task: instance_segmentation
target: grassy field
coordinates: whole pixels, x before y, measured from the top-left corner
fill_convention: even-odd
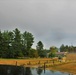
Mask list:
[[[67,60],[76,60],[76,53],[70,53],[68,54],[67,55]]]
[[[76,75],[76,53],[70,53],[66,56],[66,60],[68,60],[64,63],[59,64],[61,63],[57,64],[59,65],[54,65],[48,68],[49,69],[56,70],[60,71],[65,72],[73,73],[73,75]],[[68,61],[68,62],[67,63],[67,61]]]
[[[71,73],[75,75],[76,75],[76,63],[66,63],[68,64],[56,65],[55,65],[51,67],[47,68],[47,69],[60,71],[65,72]]]
[[[0,59],[0,64],[13,65],[19,65],[17,66],[24,65],[35,65],[40,64],[46,62],[50,62],[52,60],[49,58],[39,58],[37,59]]]

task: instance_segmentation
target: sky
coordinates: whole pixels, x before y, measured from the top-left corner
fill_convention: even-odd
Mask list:
[[[52,46],[60,47],[62,44],[67,45],[75,45],[76,47],[76,0],[0,0],[0,28],[2,31],[7,30],[11,31],[15,29],[16,28],[17,28],[22,32],[27,31],[33,34],[34,38],[35,38],[34,41],[35,41],[32,47],[35,48],[38,42],[38,41],[42,41],[43,45],[44,43],[44,48],[48,48],[48,49]]]

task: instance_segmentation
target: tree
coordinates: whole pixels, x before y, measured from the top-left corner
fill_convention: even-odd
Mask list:
[[[30,51],[31,47],[32,46],[34,42],[34,38],[32,34],[26,31],[23,33],[23,41],[24,51],[23,51],[25,54],[25,56],[29,56]]]
[[[37,44],[37,47],[36,45],[37,50],[43,50],[43,44],[40,40]]]
[[[60,47],[60,52],[64,52],[65,51],[65,47],[63,43]]]
[[[30,49],[30,54],[28,55],[32,58],[37,58],[38,57],[38,53],[37,50],[33,49]]]
[[[50,52],[49,57],[55,57],[56,55],[57,50],[58,52],[58,48],[54,46],[50,47]]]
[[[9,31],[7,31],[5,32],[6,36],[5,37],[6,41],[4,42],[8,43],[8,45],[7,49],[8,47],[7,54],[6,58],[13,58],[14,56],[14,51],[12,47],[13,39],[14,41],[14,36],[13,32]]]
[[[31,49],[32,44],[33,46],[34,39],[33,35],[30,33],[26,31],[22,34],[21,33],[17,28],[16,29],[11,32],[12,31],[4,31],[3,34],[0,30],[0,57],[5,58],[15,58],[19,57],[28,56],[28,58],[31,52],[32,54],[32,51],[35,53],[34,55],[33,53],[33,57],[35,54],[37,55],[37,51],[36,50],[32,50]]]
[[[43,44],[40,40],[37,44],[36,48],[38,52],[38,54],[41,58],[42,56]]]
[[[44,49],[40,51],[40,57],[47,57],[47,54],[45,50]]]
[[[21,34],[19,30],[17,28],[13,31],[14,33],[14,40],[12,46],[15,54],[14,57],[22,57],[23,56],[22,49],[22,43],[21,45],[22,41],[21,38]]]
[[[63,51],[68,52],[69,50],[69,48],[67,44],[65,47],[65,50]]]
[[[4,41],[2,36],[2,32],[0,30],[0,57],[2,57],[4,53],[3,52],[3,41]]]
[[[2,50],[2,57],[6,58],[8,56],[9,44],[9,39],[8,34],[9,32],[8,31],[4,31],[2,34],[3,42],[2,44],[4,48]]]

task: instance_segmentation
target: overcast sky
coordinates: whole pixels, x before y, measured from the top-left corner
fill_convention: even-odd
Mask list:
[[[16,28],[17,28],[22,32],[26,31],[30,32],[34,35],[35,39],[34,41],[35,41],[34,45],[33,46],[35,49],[35,45],[36,47],[38,41],[42,41],[44,45],[44,48],[48,48],[49,50],[49,47],[54,45],[55,46],[60,47],[61,45],[62,44],[67,45],[65,44],[70,45],[76,45],[76,0],[0,0],[0,28],[2,31],[7,30],[11,30],[11,31],[15,29]]]

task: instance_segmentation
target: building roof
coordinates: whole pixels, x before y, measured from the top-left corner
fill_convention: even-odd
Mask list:
[[[67,54],[67,52],[58,52],[55,54]]]

